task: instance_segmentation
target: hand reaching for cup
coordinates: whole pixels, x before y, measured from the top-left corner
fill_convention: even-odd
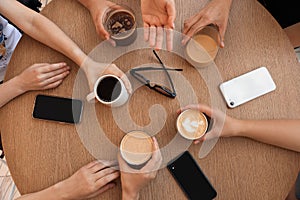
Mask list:
[[[79,0],[80,4],[81,3],[89,10],[93,20],[97,32],[99,36],[106,40],[109,40],[110,36],[108,32],[105,29],[103,25],[103,20],[105,13],[109,7],[116,5],[116,4],[110,1],[104,0]]]
[[[201,30],[201,28],[207,25],[211,24],[215,24],[219,29],[221,37],[221,41],[220,45],[222,48],[225,46],[224,41],[225,31],[226,31],[229,14],[230,9],[232,0],[212,0],[205,5],[205,7],[196,14],[191,17],[184,22],[184,28],[183,33],[187,36],[183,39],[182,43],[184,44],[196,33]]]
[[[83,69],[87,77],[90,90],[91,91],[93,91],[94,85],[99,77],[103,75],[110,74],[114,75],[118,77],[123,81],[126,88],[129,94],[133,93],[132,92],[132,89],[131,84],[127,76],[114,64],[100,63],[96,62],[89,58],[88,58],[84,61],[83,65]]]
[[[130,168],[127,164],[123,159],[119,153],[118,158],[121,176],[122,189],[122,193],[123,199],[138,199],[140,190],[145,187],[148,183],[156,177],[157,171],[159,168],[162,162],[162,158],[157,141],[153,136],[153,148],[154,150],[151,158],[144,167],[139,170],[134,169]]]
[[[161,49],[163,42],[163,38],[164,34],[163,29],[164,27],[166,29],[167,51],[171,51],[173,47],[173,34],[172,29],[174,29],[174,23],[176,15],[176,12],[174,0],[141,0],[141,6],[142,16],[144,23],[144,39],[149,42],[150,46],[157,49]]]
[[[197,144],[201,141],[212,139],[216,137],[227,137],[234,136],[237,131],[236,130],[236,125],[238,124],[238,120],[230,117],[223,113],[222,111],[218,110],[214,110],[207,106],[202,104],[197,104],[199,105],[189,105],[182,108],[177,111],[177,113],[180,113],[185,110],[190,109],[198,110],[200,112],[204,113],[208,116],[213,120],[213,124],[211,130],[204,135],[204,136],[197,140],[194,140],[194,143]]]

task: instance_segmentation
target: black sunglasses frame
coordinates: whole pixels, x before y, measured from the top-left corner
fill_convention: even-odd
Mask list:
[[[179,71],[183,71],[182,69],[178,69],[166,68],[164,64],[161,60],[157,54],[155,50],[153,50],[153,52],[156,57],[159,61],[162,66],[162,68],[151,67],[135,68],[130,70],[130,74],[140,82],[149,88],[154,90],[159,93],[163,95],[171,98],[175,98],[176,96],[176,92],[171,78],[168,72],[170,70]],[[168,87],[153,83],[142,75],[137,72],[140,71],[149,71],[152,70],[163,70],[166,74],[170,83],[171,87],[171,89],[168,88]]]

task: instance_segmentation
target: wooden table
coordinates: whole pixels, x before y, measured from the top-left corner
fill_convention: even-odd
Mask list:
[[[84,147],[84,138],[94,137],[93,126],[97,126],[93,120],[89,120],[89,111],[94,109],[98,120],[110,141],[117,146],[124,133],[113,121],[111,109],[99,104],[85,104],[81,125],[89,128],[83,131],[73,125],[64,125],[57,123],[32,119],[33,103],[36,95],[41,93],[51,95],[70,97],[75,94],[84,97],[88,92],[88,88],[85,78],[81,79],[79,93],[73,92],[73,87],[79,87],[76,77],[79,67],[62,55],[24,35],[16,49],[8,69],[6,79],[11,78],[33,63],[66,61],[72,68],[71,73],[58,88],[46,91],[29,92],[15,99],[1,109],[0,115],[2,140],[8,164],[18,189],[23,194],[40,190],[68,177],[85,164],[93,160],[93,155],[107,155],[103,157],[111,158],[115,156],[116,149],[109,151],[96,143],[92,144],[94,151],[88,150]],[[300,106],[298,105],[300,97],[300,67],[288,38],[277,23],[267,11],[254,0],[241,1],[233,1],[228,27],[225,38],[225,48],[220,51],[215,61],[223,80],[227,80],[261,66],[267,66],[277,86],[276,91],[234,109],[227,110],[227,114],[241,119],[273,119],[282,118],[291,119],[300,117]],[[300,166],[300,154],[261,143],[244,138],[221,138],[211,152],[202,159],[198,159],[199,145],[191,145],[189,149],[218,192],[218,199],[284,199],[293,184]],[[97,35],[89,12],[76,1],[72,0],[54,0],[41,12],[60,26],[85,52],[89,52],[101,41]],[[129,100],[129,112],[135,122],[140,126],[146,126],[151,121],[148,115],[149,108],[155,104],[161,104],[165,109],[167,114],[165,123],[161,131],[156,135],[161,147],[165,147],[176,134],[175,123],[176,115],[175,111],[180,105],[179,101],[169,99],[144,87],[138,89]],[[208,104],[221,97],[216,84],[214,92],[210,93],[202,78],[184,59],[163,51],[160,55],[168,66],[184,68],[182,73],[193,87],[199,102]],[[185,199],[184,195],[165,167],[159,171],[157,178],[141,192],[141,199]],[[150,62],[156,62],[149,49],[127,53],[114,61],[126,72],[130,67]],[[176,0],[177,11],[176,28],[180,32],[184,20],[195,13],[204,5],[204,1]],[[120,199],[121,195],[120,184],[119,186],[94,199]],[[123,0],[121,4],[127,4],[136,12],[138,20],[138,26],[142,26],[139,4]],[[224,109],[226,102],[220,101],[218,105]],[[193,101],[187,96],[183,96],[184,102]],[[180,86],[175,76],[175,88]],[[81,133],[87,133],[85,137]],[[160,117],[160,113],[155,114]]]

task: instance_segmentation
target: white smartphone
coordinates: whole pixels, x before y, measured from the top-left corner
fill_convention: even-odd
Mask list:
[[[261,67],[242,75],[220,84],[220,89],[226,102],[229,108],[233,108],[256,98],[263,95],[276,89],[276,86],[269,72],[266,67]]]

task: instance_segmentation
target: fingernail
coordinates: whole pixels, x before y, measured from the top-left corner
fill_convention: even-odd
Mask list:
[[[222,40],[221,44],[222,49],[225,45],[223,41]]]

